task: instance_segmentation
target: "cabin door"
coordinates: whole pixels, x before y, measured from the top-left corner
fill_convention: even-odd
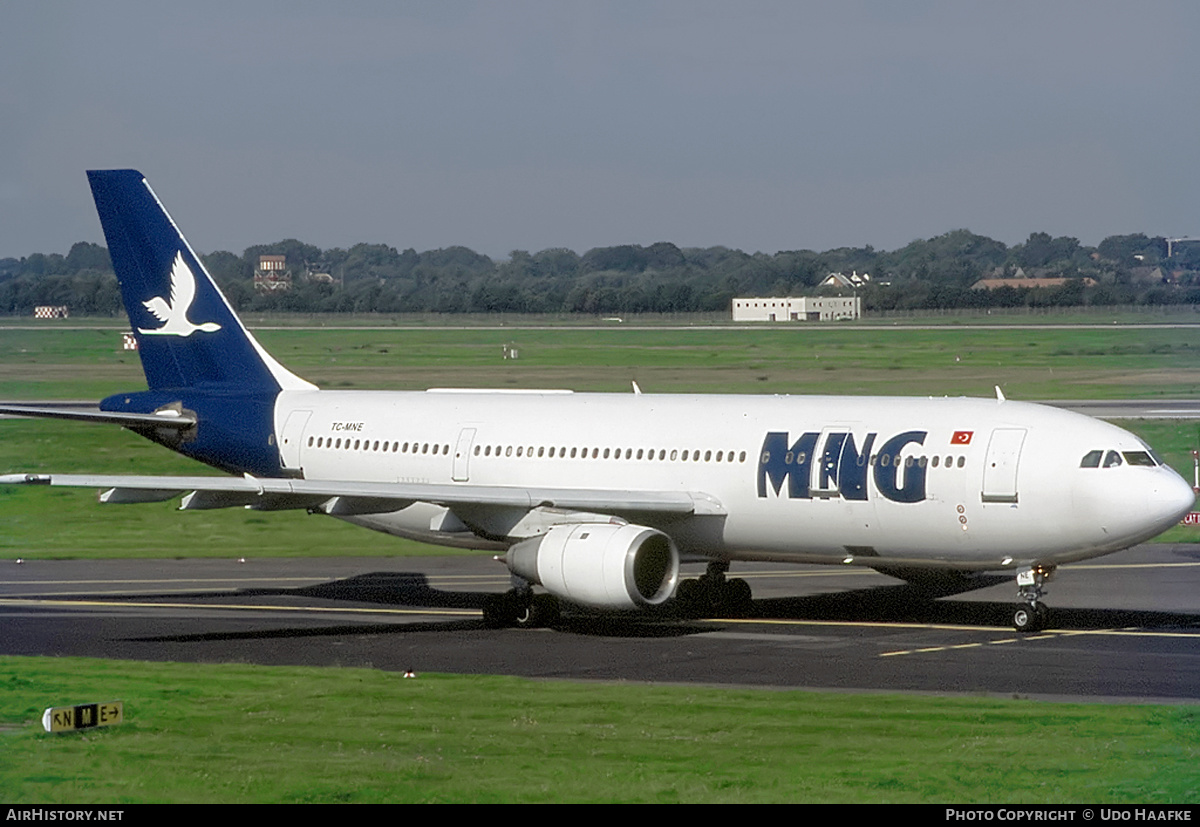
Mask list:
[[[312,414],[311,410],[297,410],[290,413],[284,426],[279,449],[282,467],[286,469],[301,469],[301,448],[304,430]]]
[[[983,474],[982,503],[1010,503],[1015,505],[1018,501],[1017,474],[1021,449],[1026,433],[1026,429],[998,428],[993,431],[989,442]]]
[[[469,461],[474,439],[476,432],[476,428],[463,428],[460,432],[456,445],[453,466],[453,474],[452,479],[457,482],[465,482],[469,480]]]

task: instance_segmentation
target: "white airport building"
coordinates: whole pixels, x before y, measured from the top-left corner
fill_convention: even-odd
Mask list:
[[[847,319],[859,319],[861,315],[861,297],[794,297],[734,298],[732,304],[732,321],[737,322],[782,322],[829,321]]]

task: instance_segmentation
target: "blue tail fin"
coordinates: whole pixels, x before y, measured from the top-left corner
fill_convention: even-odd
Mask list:
[[[246,330],[141,173],[134,170],[88,171],[88,176],[124,302],[137,342],[144,371],[150,390],[201,388],[264,392],[315,387],[281,367]]]
[[[276,446],[274,412],[280,391],[316,389],[275,362],[244,327],[141,174],[131,169],[87,172],[125,305],[138,346],[149,390],[113,395],[100,402],[101,411],[146,414],[170,410],[186,412],[197,424],[188,430],[133,427],[138,433],[190,457],[231,472],[273,476],[287,475]]]

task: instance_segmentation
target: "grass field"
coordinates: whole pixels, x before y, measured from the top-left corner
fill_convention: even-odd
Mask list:
[[[533,682],[503,677],[422,676],[414,681],[375,671],[0,657],[0,799],[14,803],[559,801],[738,802],[993,802],[1184,803],[1200,801],[1195,765],[1200,746],[1198,707],[1045,704],[1026,701]],[[565,387],[626,392],[635,378],[646,392],[875,393],[990,396],[998,383],[1011,399],[1184,398],[1200,396],[1200,329],[959,329],[762,329],[354,330],[262,330],[260,339],[284,364],[327,388],[420,388],[431,386]],[[447,553],[315,517],[229,510],[177,513],[173,504],[98,507],[93,492],[0,486],[0,558],[35,557],[203,555]],[[0,399],[92,399],[145,385],[135,356],[118,351],[118,330],[65,330],[0,328]],[[0,419],[0,471],[196,473],[202,469],[122,430],[74,423]],[[36,723],[46,705],[124,699],[129,722],[119,729],[64,736],[42,735]],[[1187,476],[1200,434],[1193,423],[1126,422]],[[1193,541],[1198,532],[1176,527],[1166,537]],[[505,343],[520,348],[520,360],[501,360]]]
[[[895,326],[853,330],[836,327],[715,329],[700,327],[641,328],[324,330],[269,329],[257,332],[264,346],[291,369],[326,388],[422,389],[434,386],[497,387],[567,387],[579,390],[627,392],[633,379],[647,392],[803,393],[991,396],[997,384],[1013,399],[1187,398],[1200,395],[1200,329],[1169,327],[1003,329],[949,327],[918,329]],[[0,399],[97,399],[108,394],[144,386],[136,354],[121,351],[117,329],[0,329]],[[520,359],[503,360],[502,347],[517,346]]]
[[[380,671],[220,665],[153,664],[42,658],[0,658],[0,798],[9,804],[171,802],[703,802],[1180,803],[1200,801],[1200,707],[1040,704],[1027,701],[544,682],[506,677],[423,675],[411,680]],[[48,705],[123,699],[126,724],[83,734],[47,735],[40,731],[41,710]]]

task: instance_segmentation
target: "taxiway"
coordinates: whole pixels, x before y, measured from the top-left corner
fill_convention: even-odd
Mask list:
[[[481,621],[483,595],[509,587],[507,571],[484,554],[448,557],[226,560],[3,561],[0,565],[0,654],[367,667],[391,670],[513,674],[531,677],[896,692],[961,693],[1080,700],[1200,702],[1200,546],[1151,544],[1062,569],[1049,588],[1050,629],[1037,635],[1018,635],[1007,626],[1016,588],[1006,577],[985,588],[933,600],[916,595],[909,586],[865,569],[739,564],[730,574],[747,578],[754,590],[754,609],[749,617],[698,619],[569,613],[555,630],[487,629]]]

